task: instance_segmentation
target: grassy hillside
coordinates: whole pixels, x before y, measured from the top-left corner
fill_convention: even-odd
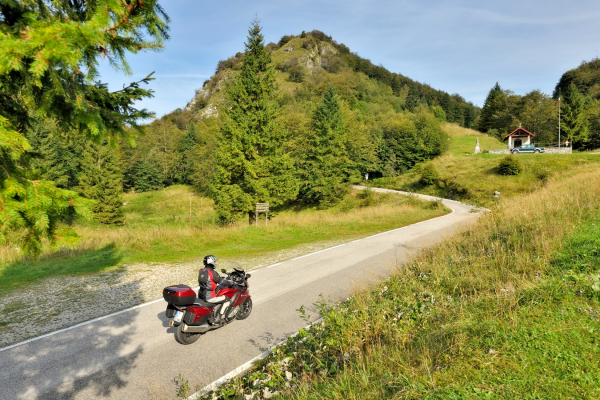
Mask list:
[[[385,195],[373,193],[349,193],[337,207],[327,210],[292,208],[278,212],[265,228],[262,214],[259,226],[248,226],[247,220],[224,228],[217,225],[212,201],[198,196],[188,186],[173,186],[163,190],[144,193],[124,195],[126,224],[121,227],[108,226],[95,223],[80,223],[74,226],[83,238],[76,247],[46,248],[40,259],[28,259],[13,244],[7,243],[0,247],[0,284],[4,289],[17,287],[41,278],[58,275],[97,272],[116,268],[126,263],[173,261],[200,258],[210,253],[222,258],[259,255],[267,252],[290,248],[298,245],[329,240],[348,240],[391,229],[443,214],[449,211],[438,203],[422,201],[407,196]],[[192,206],[190,219],[190,201]]]
[[[495,211],[484,216],[465,232],[418,256],[388,280],[361,292],[339,305],[322,305],[324,323],[291,339],[253,372],[223,388],[215,398],[234,398],[243,394],[283,391],[286,398],[314,399],[437,398],[549,399],[554,398],[596,399],[600,397],[600,221],[600,165],[589,164],[590,172],[572,173],[569,179],[554,180],[538,190],[499,201]]]
[[[493,154],[472,154],[478,137],[483,151],[504,148],[506,144],[493,137],[452,124],[444,124],[443,129],[451,138],[449,150],[445,154],[430,161],[439,174],[439,182],[430,186],[425,186],[419,183],[424,165],[423,163],[407,173],[394,177],[375,179],[369,183],[374,186],[405,190],[457,199],[488,207],[498,202],[493,193],[499,190],[501,198],[532,192],[545,185],[550,180],[569,179],[572,175],[588,170],[595,169],[600,160],[600,154],[586,153],[560,154],[521,154],[516,157],[522,165],[524,171],[516,176],[501,176],[496,172],[497,164],[506,156]]]

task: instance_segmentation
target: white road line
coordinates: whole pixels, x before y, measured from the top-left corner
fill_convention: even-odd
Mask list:
[[[0,348],[0,352],[12,349],[32,342],[77,328],[105,319],[156,303],[165,300],[163,299],[159,299],[140,304],[117,312],[100,317],[81,323],[36,337],[4,347]],[[371,238],[403,229],[430,221],[434,219],[441,218],[452,214],[456,211],[452,207],[447,206],[452,212],[441,216],[418,222],[398,228],[392,230],[386,231],[350,242],[351,243]],[[291,261],[307,257],[343,246],[349,243],[345,243],[291,259]],[[284,262],[278,262],[280,263],[273,264],[264,268],[271,268],[281,264]],[[255,273],[263,268],[260,268],[249,272]],[[194,290],[198,290],[198,286]]]
[[[101,320],[121,314],[129,311],[162,301],[165,301],[162,299],[159,299],[146,303],[145,303],[123,310],[110,314],[100,317],[69,327],[61,329],[57,331],[52,332],[11,345],[1,348],[0,347],[0,352],[8,350],[38,340],[60,333],[64,332],[90,324]]]
[[[208,393],[214,391],[229,380],[238,376],[251,369],[256,361],[263,360],[271,354],[273,350],[282,345],[290,338],[297,336],[298,332],[296,332],[269,349],[237,368],[213,382],[197,392],[189,396],[186,400],[196,400]],[[314,325],[323,321],[323,318],[321,317],[303,329],[309,329]]]

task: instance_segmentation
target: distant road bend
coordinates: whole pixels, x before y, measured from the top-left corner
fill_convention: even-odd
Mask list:
[[[439,242],[476,219],[481,214],[471,212],[473,207],[456,201],[443,200],[444,205],[452,209],[452,213],[293,259],[254,271],[250,283],[254,306],[252,314],[247,320],[237,321],[218,330],[210,332],[189,347],[178,344],[164,314],[166,304],[162,301],[152,302],[103,319],[0,350],[0,399],[153,399],[176,398],[178,377],[180,373],[193,389],[203,387],[256,356],[306,325],[295,311],[303,305],[316,320],[315,309],[311,306],[322,294],[335,300],[347,297],[358,287],[388,276],[398,264],[407,261],[410,253]],[[438,198],[414,194],[431,201]],[[379,192],[399,192],[383,189],[372,189]]]

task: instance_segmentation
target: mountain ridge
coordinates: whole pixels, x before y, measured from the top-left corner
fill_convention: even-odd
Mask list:
[[[363,74],[367,77],[388,86],[399,102],[398,111],[406,109],[412,112],[420,104],[431,106],[440,106],[446,114],[446,120],[467,127],[472,127],[481,108],[467,101],[460,94],[450,94],[441,90],[434,89],[430,85],[413,80],[399,73],[393,73],[381,65],[375,65],[369,60],[359,56],[342,43],[337,42],[321,31],[314,30],[300,35],[284,35],[277,44],[271,42],[266,47],[271,51],[275,68],[278,73],[278,81],[282,95],[297,90],[285,82],[301,84],[320,79],[314,77],[324,73],[333,74],[350,71]],[[214,116],[216,112],[215,104],[211,104],[212,97],[223,89],[223,83],[239,69],[243,53],[239,52],[227,59],[219,61],[214,74],[204,82],[202,87],[196,90],[195,95],[182,110],[190,112],[198,112],[208,106],[206,111],[197,114],[199,118]],[[360,91],[356,91],[355,97],[360,97]],[[217,96],[217,102],[223,97]],[[347,95],[345,101],[351,100]]]

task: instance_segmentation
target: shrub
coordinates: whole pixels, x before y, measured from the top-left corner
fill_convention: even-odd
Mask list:
[[[423,168],[421,177],[419,181],[420,184],[426,186],[430,186],[434,184],[439,180],[439,176],[438,172],[434,166],[433,164],[428,164]]]
[[[242,53],[238,53],[233,57],[228,58],[230,59],[219,61],[215,72],[216,73],[223,71],[226,69],[230,69],[239,70],[241,67],[241,63],[243,55]]]
[[[506,176],[513,175],[518,175],[522,171],[522,167],[520,162],[514,156],[510,155],[502,160],[498,166],[497,169],[498,174]]]
[[[446,122],[446,114],[443,108],[439,106],[434,106],[430,108],[432,109],[432,110],[436,119],[441,122]]]
[[[360,193],[358,195],[359,198],[363,200],[363,206],[370,206],[374,204],[376,200],[375,197],[373,190],[368,187]]]
[[[288,69],[289,74],[289,78],[288,79],[290,82],[301,83],[304,81],[305,75],[304,69],[301,65],[297,64]]]
[[[537,179],[541,181],[541,182],[545,184],[547,183],[549,179],[551,174],[549,169],[539,169],[534,172],[534,173]]]
[[[350,195],[346,195],[339,204],[339,211],[345,213],[349,212],[356,208],[359,204],[355,196]]]
[[[309,35],[320,41],[326,41],[330,42],[332,40],[331,36],[326,35],[326,34],[321,31],[317,30],[314,30],[308,33],[308,35]]]
[[[339,57],[331,56],[325,56],[321,58],[321,67],[330,73],[337,73],[342,69],[343,65]]]
[[[292,35],[284,35],[280,40],[277,45],[280,48],[286,44],[295,37]]]
[[[310,50],[311,49],[317,47],[317,43],[319,43],[311,36],[309,36],[303,41],[302,48]]]

